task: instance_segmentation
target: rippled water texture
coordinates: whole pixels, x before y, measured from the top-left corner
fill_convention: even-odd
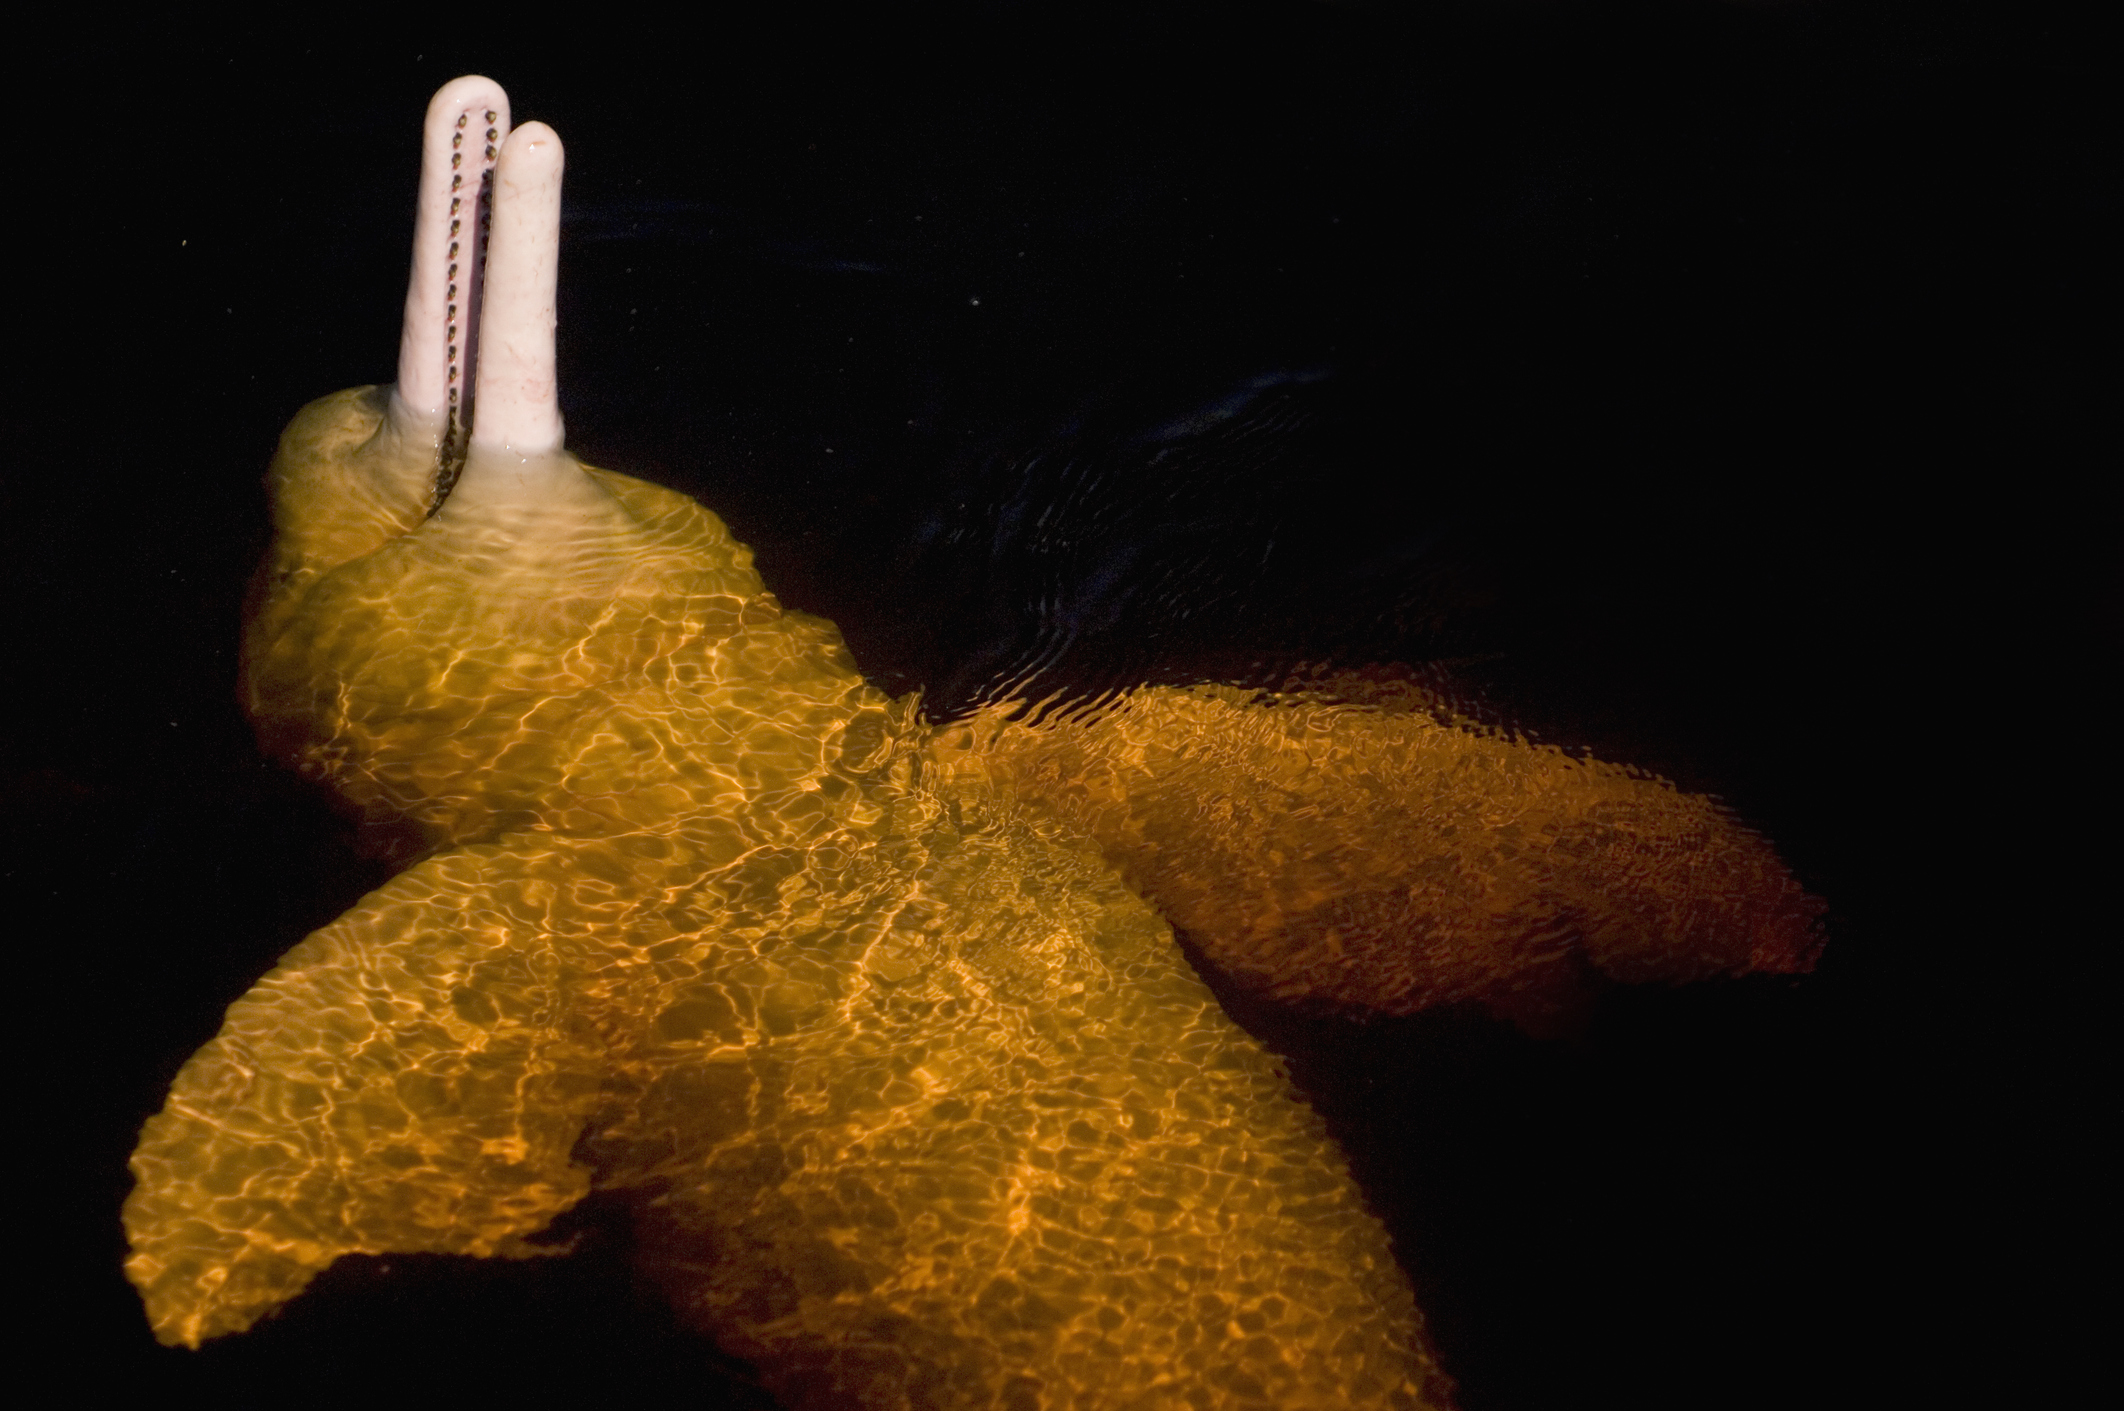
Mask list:
[[[538,1253],[525,1239],[594,1188],[633,1194],[655,1274],[680,1309],[795,1405],[1442,1405],[1448,1400],[1405,1278],[1320,1121],[1291,1091],[1280,1063],[1229,1020],[1172,940],[1176,923],[1243,984],[1275,996],[1392,1013],[1462,998],[1535,1004],[1591,969],[1629,980],[1806,967],[1816,910],[1757,837],[1665,783],[1468,725],[1411,686],[1353,678],[1280,695],[1156,687],[1046,716],[1006,704],[940,729],[866,683],[830,623],[782,609],[719,520],[684,496],[568,461],[469,467],[463,487],[430,519],[373,388],[315,402],[288,430],[271,475],[278,527],[247,634],[247,702],[270,750],[372,815],[415,828],[430,855],[288,954],[183,1071],[136,1153],[129,1268],[163,1340],[190,1344],[247,1327],[346,1252]],[[541,473],[566,489],[534,510],[478,491],[496,475]]]

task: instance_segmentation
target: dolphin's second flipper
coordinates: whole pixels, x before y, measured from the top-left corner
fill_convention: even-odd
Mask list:
[[[1452,1001],[1484,1001],[1516,1015],[1569,992],[1586,971],[1628,982],[1809,969],[1818,950],[1820,903],[1799,888],[1770,845],[1713,802],[1636,771],[1468,725],[1418,693],[1350,681],[1343,688],[1269,697],[1224,687],[1137,689],[1101,710],[1024,723],[997,709],[941,733],[930,750],[944,776],[991,781],[1034,812],[1096,837],[1109,860],[1220,968],[1261,993],[1350,1009],[1403,1013]]]

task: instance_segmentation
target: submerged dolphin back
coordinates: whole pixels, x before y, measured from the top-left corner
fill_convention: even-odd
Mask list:
[[[560,511],[453,501],[433,517],[376,508],[360,458],[391,453],[376,394],[328,398],[299,417],[272,475],[285,528],[253,607],[245,689],[270,749],[374,815],[408,819],[433,853],[298,948],[237,1005],[142,1134],[126,1216],[135,1278],[162,1339],[190,1344],[251,1325],[344,1252],[538,1253],[527,1238],[593,1188],[635,1193],[649,1267],[680,1309],[793,1406],[1423,1406],[1446,1402],[1407,1283],[1322,1124],[1189,968],[1164,921],[1117,876],[1091,840],[1055,836],[1005,792],[941,768],[913,708],[866,685],[829,624],[780,609],[718,520],[680,495],[590,469]],[[368,527],[313,533],[299,516],[339,496]]]

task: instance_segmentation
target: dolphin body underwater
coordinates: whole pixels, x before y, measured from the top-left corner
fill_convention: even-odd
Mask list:
[[[629,1196],[646,1268],[679,1310],[792,1407],[1449,1407],[1453,1395],[1386,1234],[1279,1061],[1229,1019],[1173,940],[1176,927],[1239,984],[1272,998],[1381,1014],[1456,1002],[1536,1006],[1591,971],[1628,982],[1809,969],[1820,947],[1820,909],[1755,833],[1660,780],[1476,726],[1414,687],[1353,675],[1266,695],[1214,685],[1145,689],[1045,714],[1013,701],[942,726],[868,685],[830,623],[782,608],[717,517],[679,493],[579,463],[564,451],[553,364],[562,145],[542,123],[512,129],[500,86],[468,76],[430,104],[398,383],[330,395],[297,414],[268,473],[276,529],[246,623],[242,690],[265,749],[371,816],[418,830],[423,857],[280,960],[182,1070],[132,1156],[128,1269],[159,1340],[190,1346],[251,1327],[344,1253],[552,1254],[530,1238],[594,1189]]]

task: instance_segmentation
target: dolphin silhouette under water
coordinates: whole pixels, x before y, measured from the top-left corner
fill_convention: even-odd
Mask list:
[[[276,532],[245,629],[245,698],[268,752],[422,837],[424,858],[282,959],[182,1071],[135,1152],[128,1268],[160,1339],[189,1345],[249,1327],[345,1252],[546,1253],[530,1239],[593,1189],[631,1198],[647,1264],[685,1319],[752,1363],[773,1393],[795,1406],[1440,1406],[1451,1400],[1405,1278],[1329,1137],[1270,1055],[1228,1018],[1172,940],[1177,926],[1236,982],[1275,998],[1397,1014],[1456,1000],[1535,1008],[1589,971],[1628,981],[1807,969],[1819,948],[1818,908],[1755,834],[1664,782],[1481,728],[1392,676],[1319,678],[1277,693],[1155,687],[1047,713],[1008,701],[943,727],[867,683],[829,623],[782,608],[716,516],[678,493],[578,463],[563,450],[553,359],[562,147],[541,123],[513,129],[498,85],[465,77],[430,105],[398,383],[328,396],[297,415],[269,472]]]

